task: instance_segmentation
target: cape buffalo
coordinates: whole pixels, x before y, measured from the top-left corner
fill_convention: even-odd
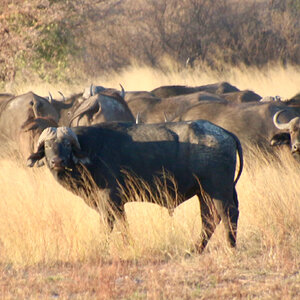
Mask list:
[[[271,142],[270,142],[272,146],[276,146],[286,144],[290,146],[292,154],[295,158],[297,160],[300,162],[300,117],[296,117],[285,123],[280,123],[278,120],[278,116],[285,110],[280,110],[274,115],[273,120],[275,126],[283,132],[281,132],[276,134],[271,138]]]
[[[171,194],[174,194],[174,207],[192,196],[197,195],[201,204],[202,229],[203,233],[199,242],[196,247],[199,252],[203,250],[221,219],[223,220],[231,247],[236,245],[236,237],[238,217],[238,200],[235,186],[241,174],[243,166],[243,160],[241,144],[235,135],[207,121],[199,120],[192,122],[150,124],[119,123],[115,122],[98,124],[94,126],[69,128],[68,127],[50,128],[45,129],[39,138],[37,151],[29,157],[27,165],[31,167],[38,161],[45,157],[48,167],[59,183],[84,199],[86,203],[95,209],[101,208],[101,201],[95,193],[99,188],[102,195],[108,196],[108,202],[119,214],[123,215],[125,202],[129,200],[121,196],[120,187],[126,190],[126,174],[131,174],[151,187],[152,193],[156,192],[156,180],[159,179],[166,184]],[[167,174],[171,174],[177,185],[169,185]],[[236,159],[237,151],[239,158],[239,168],[235,180]],[[209,196],[210,201],[204,201],[203,192]],[[113,223],[114,218],[109,214],[108,219],[109,223]],[[89,178],[94,184],[88,184]]]
[[[226,100],[217,95],[202,91],[194,93],[183,95],[165,98],[145,97],[135,98],[129,101],[128,100],[128,105],[134,115],[140,114],[139,115],[141,122],[146,123],[155,123],[164,122],[166,117],[169,121],[179,116],[186,111],[192,107],[202,102],[227,102]]]
[[[201,103],[191,108],[179,117],[174,119],[174,121],[184,121],[202,119],[210,121],[236,134],[242,143],[245,150],[249,150],[248,146],[256,145],[270,152],[274,152],[269,142],[278,131],[273,122],[273,117],[276,112],[284,109],[284,112],[280,116],[280,122],[286,122],[300,115],[298,107],[289,106],[289,103],[278,101],[280,102],[262,102],[242,103],[238,104],[217,102],[209,103]]]
[[[125,121],[134,122],[135,120],[126,102],[118,93],[109,91],[105,91],[90,97],[82,102],[76,107],[74,111],[71,111],[70,117],[69,126],[74,125],[78,126],[79,125],[91,125],[103,122],[116,121]]]
[[[37,118],[48,118],[57,123],[59,116],[57,112],[48,100],[35,94],[32,92],[28,92],[28,93],[11,98],[1,102],[0,105],[0,139],[2,144],[11,145],[11,142],[15,143],[17,150],[27,156],[27,149],[31,147],[32,140],[29,135],[24,133],[23,125]],[[19,143],[21,139],[23,143]],[[24,139],[25,136],[29,137]],[[50,123],[53,127],[53,123]]]
[[[221,94],[220,96],[230,102],[235,103],[254,102],[260,101],[263,98],[251,90],[245,90],[243,91],[238,91],[227,93]]]
[[[125,92],[123,87],[120,83],[121,89],[121,91],[119,91],[113,88],[106,88],[102,86],[96,86],[92,84],[91,85],[89,88],[85,88],[83,93],[82,95],[83,99],[88,99],[88,98],[96,95],[103,92],[112,93],[118,93],[123,99],[125,95]]]
[[[240,90],[226,82],[221,82],[212,84],[205,85],[192,87],[179,85],[174,85],[162,86],[152,90],[150,93],[159,98],[166,98],[176,96],[189,94],[201,91],[210,93],[215,94],[221,94],[239,91]]]

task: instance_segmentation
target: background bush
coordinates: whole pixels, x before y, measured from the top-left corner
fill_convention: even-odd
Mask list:
[[[232,66],[247,65],[261,68],[275,62],[284,65],[300,65],[300,0],[263,0],[259,1],[211,0],[100,0],[34,0],[30,1],[16,0],[5,0],[0,3],[0,43],[0,82],[6,82],[17,80],[30,80],[34,77],[38,77],[49,82],[68,81],[108,74],[112,71],[118,71],[132,64],[143,64],[160,69],[166,69],[166,61],[174,61],[178,69],[189,67],[197,67],[204,64],[214,70],[221,71]]]

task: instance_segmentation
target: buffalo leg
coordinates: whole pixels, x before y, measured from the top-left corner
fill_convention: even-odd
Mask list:
[[[204,249],[206,246],[216,227],[219,223],[221,219],[217,212],[217,211],[214,204],[211,200],[211,199],[204,197],[203,198],[201,194],[196,195],[198,196],[200,203],[200,210],[202,222],[202,230],[200,238],[200,241],[196,244],[196,248],[197,252],[201,253]]]
[[[221,216],[221,218],[224,223],[225,229],[227,233],[229,242],[231,247],[235,247],[236,245],[237,229],[239,213],[238,206],[238,202],[237,195],[235,190],[234,188],[233,195],[233,201],[228,202],[223,200],[215,200],[214,202],[219,215]]]

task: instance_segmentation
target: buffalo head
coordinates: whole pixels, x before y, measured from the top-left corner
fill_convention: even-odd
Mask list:
[[[296,159],[300,161],[300,117],[296,117],[290,120],[289,122],[285,123],[281,123],[278,121],[278,117],[281,112],[283,112],[283,110],[279,110],[281,111],[276,112],[273,118],[273,122],[276,127],[282,131],[278,133],[273,136],[270,143],[273,146],[281,145],[286,144],[290,145],[292,154]]]
[[[85,153],[81,149],[79,142],[75,133],[70,128],[66,127],[47,127],[42,133],[39,138],[37,145],[37,151],[28,157],[27,166],[32,167],[34,166],[34,164],[45,157],[47,165],[56,178],[61,176],[66,172],[72,172],[75,166],[80,163],[85,164],[89,163],[89,159]]]

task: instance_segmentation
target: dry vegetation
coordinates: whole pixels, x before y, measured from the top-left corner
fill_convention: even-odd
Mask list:
[[[97,213],[86,206],[84,202],[59,186],[46,168],[26,169],[23,161],[4,159],[0,160],[0,215],[0,266],[1,270],[0,293],[2,299],[34,299],[38,298],[81,299],[232,299],[236,298],[279,299],[295,299],[300,290],[300,212],[299,167],[285,150],[279,153],[281,162],[254,149],[253,154],[245,155],[246,168],[237,186],[240,203],[240,214],[237,249],[233,251],[228,248],[221,223],[204,253],[199,255],[193,253],[193,244],[201,230],[198,201],[193,198],[177,208],[171,218],[166,209],[150,203],[126,203],[126,213],[129,225],[129,240],[124,240],[124,227],[119,222],[112,234],[108,234],[105,225]],[[276,72],[268,74],[237,69],[231,75],[232,83],[254,89],[266,94],[273,93],[275,87],[280,89],[281,94],[288,96],[298,91],[297,72],[293,69],[275,68]],[[128,86],[132,87],[139,82],[141,88],[148,89],[161,84],[178,83],[212,82],[220,78],[211,73],[184,77],[182,73],[163,74],[148,68],[131,69],[107,83],[112,86],[124,78]],[[284,84],[280,88],[277,82]]]
[[[228,249],[221,224],[202,255],[192,253],[193,245],[201,229],[198,203],[195,197],[179,206],[171,218],[166,209],[150,203],[126,203],[129,240],[124,239],[124,228],[120,222],[110,235],[101,217],[80,199],[59,186],[46,168],[30,169],[12,155],[0,161],[0,299],[246,299],[296,299],[300,291],[300,178],[299,167],[284,150],[279,153],[280,161],[253,148],[253,154],[246,155],[244,172],[237,186],[240,204],[240,213],[237,250]],[[0,80],[7,91],[19,94],[31,90],[43,96],[50,90],[58,98],[57,90],[63,91],[66,95],[81,91],[91,83],[118,88],[120,82],[128,90],[150,90],[161,85],[172,84],[201,85],[223,80],[227,81],[241,89],[251,89],[262,96],[275,95],[290,98],[299,92],[300,79],[298,66],[300,62],[299,45],[299,1],[223,1],[201,0],[169,1],[161,0],[141,1],[51,0],[39,1],[3,0],[0,5],[0,66]],[[192,58],[194,66],[185,67],[187,56]]]
[[[288,65],[300,66],[300,26],[300,0],[246,0],[242,1],[230,0],[148,0],[42,0],[2,0],[0,4],[0,84],[8,91],[15,92],[14,86],[15,82],[31,82],[38,79],[51,83],[65,82],[69,84],[99,76],[111,77],[111,72],[120,72],[135,63],[144,65],[165,72],[170,72],[168,62],[172,61],[177,71],[185,69],[206,67],[218,72],[223,72],[242,65],[262,68],[274,63],[284,67]],[[187,58],[189,62],[186,67]]]
[[[81,299],[189,299],[193,298],[218,299],[248,298],[271,299],[294,299],[300,288],[300,222],[299,217],[300,211],[299,168],[285,150],[279,153],[282,163],[255,150],[255,155],[247,155],[246,160],[246,168],[237,187],[240,203],[240,217],[238,235],[238,248],[233,251],[227,247],[221,224],[204,252],[201,256],[190,252],[201,229],[198,202],[193,198],[175,209],[174,215],[170,217],[166,209],[153,204],[139,202],[126,204],[126,213],[129,225],[129,240],[124,240],[122,224],[118,224],[112,234],[109,235],[99,215],[85,205],[83,201],[60,187],[46,168],[34,169],[26,169],[21,162],[3,159],[0,163],[1,190],[0,215],[0,266],[1,270],[0,289],[2,299],[34,299],[38,298]]]

